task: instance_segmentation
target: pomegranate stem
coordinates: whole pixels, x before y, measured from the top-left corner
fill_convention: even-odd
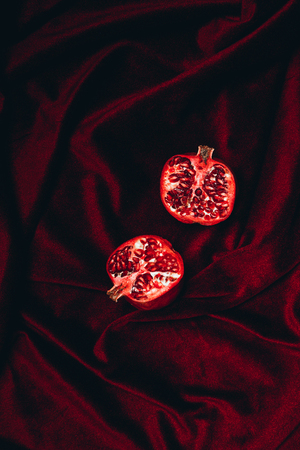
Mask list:
[[[119,301],[118,300],[122,295],[122,291],[124,290],[125,286],[124,287],[122,283],[121,285],[115,286],[114,286],[109,290],[106,292],[110,299],[114,301],[115,302]]]
[[[198,146],[198,149],[197,156],[200,156],[202,160],[203,160],[205,164],[207,164],[207,160],[211,158],[213,153],[214,149],[207,146]]]

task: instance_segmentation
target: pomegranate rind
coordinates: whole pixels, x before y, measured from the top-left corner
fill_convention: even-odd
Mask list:
[[[199,146],[198,154],[183,154],[175,155],[166,162],[162,171],[160,183],[160,194],[163,205],[170,214],[179,221],[189,224],[196,223],[207,226],[215,225],[227,219],[231,214],[234,206],[236,193],[236,185],[234,176],[230,169],[220,160],[211,158],[214,149],[204,146]],[[221,171],[226,184],[226,191],[220,195],[226,195],[225,201],[222,199],[226,208],[222,210],[222,206],[217,207],[215,201],[204,189],[204,183],[210,176],[213,177],[213,171]],[[200,211],[192,212],[192,198],[197,188],[200,188],[202,192],[202,197],[205,197],[203,207],[204,211],[199,213],[204,217],[194,216]],[[186,193],[178,194],[178,199],[175,198],[173,194],[179,190],[182,178],[176,181],[176,177],[179,177],[178,173],[183,176],[183,169],[192,174],[192,178],[183,178],[184,182],[191,184],[185,189],[194,191],[186,197]],[[191,167],[182,168],[179,173],[178,168],[173,162],[180,158],[191,162]],[[204,208],[205,203],[210,201],[213,205],[212,213],[206,212],[209,208]],[[186,199],[186,206],[182,206],[180,197]],[[174,206],[174,201],[179,201],[179,206]],[[221,184],[217,189],[222,190]],[[214,218],[209,215],[218,215]],[[218,196],[217,191],[213,195]],[[217,210],[221,207],[221,211]]]
[[[184,265],[181,255],[173,249],[171,243],[165,239],[155,235],[142,235],[129,240],[120,245],[109,257],[106,265],[106,269],[109,276],[114,285],[107,293],[111,299],[117,302],[120,297],[123,297],[136,308],[146,310],[163,308],[173,302],[178,295],[181,289],[184,272]],[[122,255],[130,255],[127,259],[127,263],[123,263],[127,268],[133,261],[135,252],[144,251],[144,255],[139,258],[138,266],[138,270],[126,274],[117,272],[115,268],[118,260],[120,269],[122,265]],[[144,299],[135,297],[141,295],[139,292],[134,292],[134,287],[138,276],[148,276],[149,272],[153,278],[150,283],[154,286],[144,295]],[[159,258],[165,259],[167,256],[171,270],[155,270],[155,264],[159,264]],[[145,249],[149,252],[149,238],[152,242],[156,241],[157,245],[155,256],[151,260],[151,254],[146,256]],[[152,270],[149,269],[152,263]],[[116,255],[120,256],[117,260]],[[161,277],[157,280],[156,276]],[[147,261],[142,258],[146,257]]]

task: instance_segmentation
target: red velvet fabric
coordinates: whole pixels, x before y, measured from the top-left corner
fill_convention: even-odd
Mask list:
[[[1,279],[0,328],[1,358],[0,391],[0,448],[36,450],[98,450],[299,449],[300,397],[300,157],[300,95],[299,4],[296,0],[132,1],[29,0],[9,3],[9,12],[2,17],[1,120],[0,275]],[[174,154],[196,151],[199,144],[215,147],[215,156],[224,161],[235,174],[238,190],[234,211],[228,220],[211,227],[182,224],[167,213],[160,200],[159,179],[164,162]],[[166,238],[183,257],[185,265],[185,286],[175,302],[161,311],[137,311],[122,298],[116,305],[105,295],[111,284],[104,266],[110,253],[127,239],[143,234],[154,234]]]

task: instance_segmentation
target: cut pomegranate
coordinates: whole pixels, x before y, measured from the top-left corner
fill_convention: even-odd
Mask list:
[[[134,306],[139,309],[149,310],[150,309],[159,309],[168,305],[175,299],[179,292],[184,272],[184,268],[183,261],[179,253],[174,250],[169,242],[161,237],[149,235],[143,235],[132,239],[126,242],[117,248],[109,258],[106,266],[107,272],[114,285],[107,293],[112,300],[117,302],[119,298],[123,296]]]
[[[214,225],[228,218],[233,209],[235,199],[236,187],[234,177],[228,167],[220,161],[212,159],[212,154],[215,149],[205,146],[199,146],[197,154],[175,155],[167,161],[162,171],[160,187],[161,198],[164,205],[168,212],[178,220],[187,223],[192,223],[196,222],[205,225]]]

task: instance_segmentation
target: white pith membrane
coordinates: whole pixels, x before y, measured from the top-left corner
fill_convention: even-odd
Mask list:
[[[133,241],[129,241],[116,250],[109,259],[107,265],[108,272],[110,277],[113,281],[114,285],[107,293],[111,299],[117,302],[121,296],[127,296],[137,301],[152,300],[160,296],[165,292],[172,288],[182,276],[181,266],[176,257],[175,251],[170,248],[166,249],[166,242],[163,243],[156,237],[147,236]],[[170,270],[162,270],[162,263],[166,266],[165,268]],[[144,276],[149,280],[143,281]],[[166,257],[167,261],[160,261]],[[124,260],[121,259],[125,252]],[[155,253],[151,258],[151,252]],[[139,252],[144,254],[139,256]],[[158,267],[161,263],[161,268]],[[119,265],[117,268],[117,261]]]
[[[233,201],[229,194],[230,188],[233,182],[233,176],[226,166],[219,162],[215,161],[211,158],[214,149],[204,146],[199,146],[197,155],[176,155],[168,161],[163,172],[162,181],[163,190],[165,194],[163,201],[175,215],[191,221],[207,222],[223,220],[230,215],[233,205]]]

